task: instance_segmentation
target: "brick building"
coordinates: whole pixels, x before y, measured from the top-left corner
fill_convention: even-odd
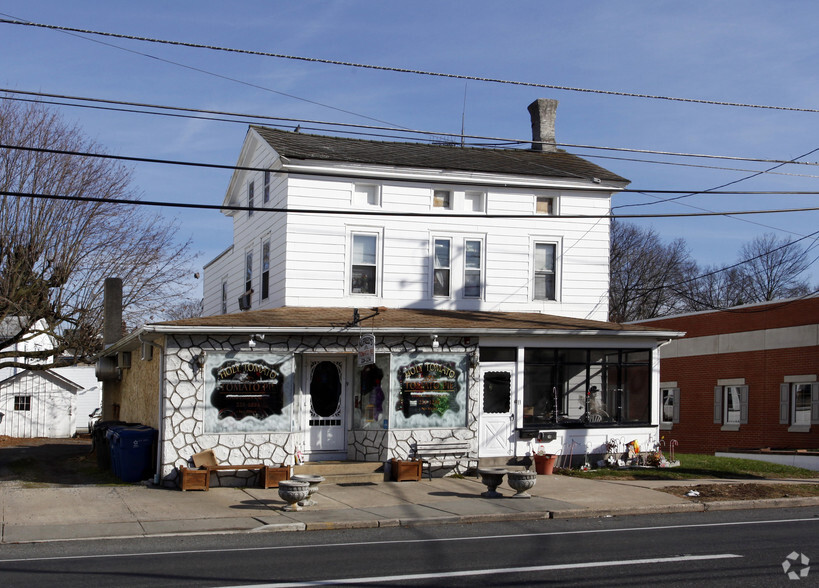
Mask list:
[[[735,307],[721,311],[694,313],[644,321],[639,324],[687,332],[685,337],[671,342],[661,348],[660,400],[661,404],[661,433],[667,441],[678,440],[680,452],[709,453],[731,449],[819,449],[819,296],[808,297]]]

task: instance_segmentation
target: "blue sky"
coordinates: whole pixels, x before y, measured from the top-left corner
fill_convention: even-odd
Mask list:
[[[5,0],[0,3],[0,16],[52,25],[306,57],[579,88],[796,108],[819,108],[817,70],[819,5],[811,1],[618,2],[594,1],[415,1],[410,3],[362,1],[120,2]],[[538,97],[558,98],[557,141],[570,144],[789,160],[819,147],[819,113],[731,107],[451,79],[154,44],[0,23],[0,88],[332,122],[392,125],[443,133],[459,133],[463,117],[466,134],[527,140],[532,136],[526,106]],[[61,107],[63,115],[114,154],[234,165],[247,128],[242,124]],[[765,231],[797,238],[819,230],[819,212],[743,216],[636,220],[670,239],[683,236],[701,266],[735,262],[742,245]],[[222,203],[230,171],[134,163],[134,185],[147,200]],[[704,190],[748,176],[748,172],[588,158],[631,180],[633,189]],[[673,203],[618,209],[630,213],[684,213],[698,210],[735,211],[819,206],[818,195],[743,195],[699,195]],[[214,211],[166,211],[182,220],[181,240],[191,235],[203,265],[232,242],[231,220]],[[761,175],[732,187],[747,190],[819,190],[818,165],[787,165],[776,170],[788,175]],[[758,170],[772,166],[753,162],[671,158],[568,147],[574,153]],[[646,195],[617,195],[614,206],[655,201]],[[812,267],[811,282],[819,286],[819,260]],[[812,260],[819,256],[819,245],[813,243]],[[819,162],[819,151],[803,161]]]

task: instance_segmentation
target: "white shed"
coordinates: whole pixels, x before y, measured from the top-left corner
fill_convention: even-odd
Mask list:
[[[77,426],[77,393],[83,389],[80,385],[53,371],[47,370],[23,370],[0,382],[0,435],[29,438],[41,437],[64,438],[71,437],[75,434]]]

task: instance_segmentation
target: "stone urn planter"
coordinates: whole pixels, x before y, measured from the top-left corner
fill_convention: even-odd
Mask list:
[[[477,471],[481,475],[482,482],[488,487],[487,491],[482,493],[481,496],[487,498],[498,498],[503,497],[501,493],[497,492],[496,488],[502,483],[503,477],[507,472],[507,470],[503,468],[482,468]]]
[[[531,498],[531,494],[528,493],[528,490],[535,486],[537,479],[537,472],[524,470],[522,471],[509,471],[507,474],[507,480],[510,487],[516,491],[516,494],[512,498]]]
[[[300,511],[303,509],[298,503],[308,498],[310,486],[308,482],[295,480],[284,480],[279,482],[278,491],[279,496],[288,504],[281,509],[285,511]]]
[[[308,493],[308,497],[304,500],[300,501],[298,504],[303,507],[310,506],[314,506],[316,503],[312,496],[318,492],[319,484],[325,480],[324,476],[304,474],[299,474],[292,476],[291,480],[307,482],[309,484]]]

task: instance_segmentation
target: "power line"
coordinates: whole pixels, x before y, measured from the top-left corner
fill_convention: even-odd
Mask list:
[[[321,215],[338,214],[357,216],[382,216],[386,217],[427,218],[520,219],[538,219],[542,220],[557,219],[613,219],[636,218],[672,218],[791,213],[819,211],[819,207],[813,207],[786,209],[773,209],[749,211],[706,212],[682,214],[678,213],[657,214],[599,215],[564,214],[551,216],[532,214],[486,214],[464,213],[420,213],[389,211],[349,210],[339,210],[308,208],[255,207],[236,205],[212,205],[197,203],[170,202],[76,196],[9,191],[0,191],[0,196],[5,196],[64,201],[163,207],[171,208],[287,213],[296,214],[317,214]]]
[[[121,111],[162,116],[168,116],[244,124],[252,124],[261,120],[288,123],[287,127],[292,128],[296,125],[317,125],[362,130],[358,132],[350,130],[333,130],[340,133],[391,138],[405,138],[406,134],[422,135],[425,141],[434,142],[436,137],[449,137],[460,139],[462,135],[439,131],[429,131],[326,121],[319,120],[278,117],[267,115],[191,108],[86,97],[0,88],[1,93],[14,94],[125,106],[132,106],[138,108],[177,111],[188,113],[187,115],[103,107],[61,102],[57,103],[39,100],[33,102],[74,107]],[[819,166],[819,162],[808,162],[778,159],[742,157],[736,156],[668,151],[565,143],[556,143],[559,147],[577,148],[689,158],[701,158],[763,163]],[[516,146],[531,144],[531,140],[526,140],[477,135],[464,135],[465,138],[481,141],[503,142],[503,145],[479,143],[471,143],[466,146],[481,148],[512,149]],[[383,131],[402,133],[402,135],[387,135],[362,131]],[[316,127],[302,126],[302,130],[329,131]],[[23,99],[7,96],[0,96],[3,100],[27,101]],[[213,118],[213,116],[195,116],[198,114],[204,114],[230,118]],[[671,165],[687,165],[671,162],[656,162]],[[604,157],[606,156],[583,155],[589,157]],[[639,163],[644,160],[633,159]],[[233,120],[240,117],[245,120]]]
[[[89,157],[139,163],[148,163],[229,170],[252,171],[263,172],[272,170],[264,167],[245,166],[165,159],[133,156],[116,155],[90,152],[15,145],[0,143],[0,149],[11,149],[32,152],[84,157]],[[798,190],[783,191],[769,190],[751,191],[729,190],[714,190],[702,192],[712,195],[819,195],[819,191]],[[639,189],[624,188],[617,191],[624,193],[642,193],[647,195],[656,194],[691,194],[691,190]],[[719,214],[730,214],[728,213],[715,213]]]
[[[103,36],[137,41],[241,54],[317,63],[364,69],[473,81],[596,94],[711,105],[812,113],[818,113],[818,109],[709,100],[597,89],[510,80],[460,74],[456,74],[360,63],[259,51],[225,47],[189,42],[176,41],[92,30],[7,19],[0,19],[0,23]]]

